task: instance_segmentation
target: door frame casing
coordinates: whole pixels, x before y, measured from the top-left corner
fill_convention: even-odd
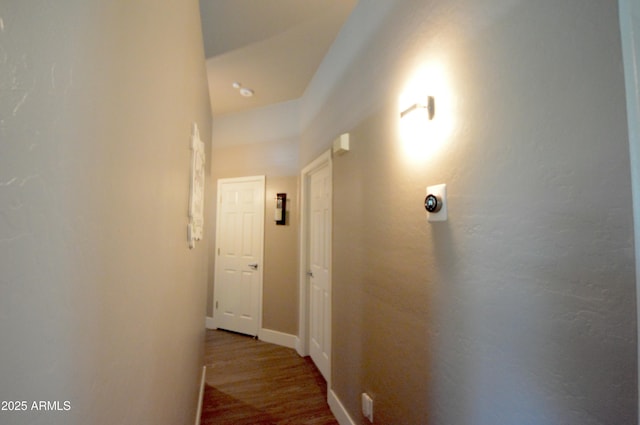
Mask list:
[[[634,226],[636,280],[636,311],[640,318],[640,191],[640,63],[640,38],[638,24],[640,13],[640,8],[637,3],[627,0],[619,0],[618,4],[619,10],[619,21],[624,69],[626,95],[629,147]],[[640,327],[638,327],[638,353],[636,357],[637,364],[640,364]],[[640,403],[640,368],[638,368],[638,399]],[[637,418],[640,422],[640,410]]]
[[[260,182],[262,186],[261,230],[260,241],[261,245],[258,251],[260,256],[259,265],[259,272],[257,326],[256,337],[262,329],[263,291],[264,265],[264,238],[266,201],[266,176],[262,175],[255,176],[250,176],[231,178],[221,178],[217,180],[216,209],[216,233],[214,255],[216,259],[214,267],[213,302],[213,329],[217,329],[219,324],[219,316],[216,315],[216,287],[218,284],[219,267],[220,263],[218,259],[218,251],[220,247],[220,224],[221,216],[220,212],[221,206],[221,197],[222,193],[221,188],[222,184],[230,182],[236,183],[249,182]]]
[[[310,308],[309,301],[310,296],[309,289],[309,277],[307,273],[310,268],[309,259],[309,233],[310,219],[309,214],[310,200],[309,196],[311,175],[320,169],[328,166],[329,176],[333,181],[331,151],[327,150],[322,154],[302,169],[300,181],[301,192],[300,197],[300,227],[299,262],[300,266],[299,273],[299,333],[296,348],[299,355],[306,356],[310,355],[309,342],[309,312]],[[331,187],[329,223],[329,257],[328,264],[329,268],[328,285],[330,289],[332,285],[332,248],[331,244],[332,222],[332,182]],[[327,387],[330,391],[331,363],[332,365],[331,353],[330,352]],[[332,326],[331,325],[328,337],[331,341]]]

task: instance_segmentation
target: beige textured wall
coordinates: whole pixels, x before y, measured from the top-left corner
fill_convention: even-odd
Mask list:
[[[296,336],[298,332],[298,239],[298,176],[288,176],[286,177],[267,177],[265,233],[265,257],[263,306],[263,328],[282,332]],[[275,200],[277,193],[287,193],[287,208],[286,225],[276,225],[274,220]]]
[[[291,334],[297,334],[298,321],[297,317],[298,303],[297,263],[298,225],[297,175],[298,139],[293,139],[274,142],[247,144],[214,148],[212,155],[212,174],[211,185],[214,191],[210,196],[211,204],[215,206],[217,179],[224,178],[261,175],[266,175],[266,195],[263,290],[263,328]],[[286,192],[291,198],[287,207],[289,215],[286,226],[277,226],[273,223],[275,193]],[[209,262],[209,281],[207,297],[207,315],[211,317],[213,313],[213,299],[215,256],[212,255]],[[211,236],[210,251],[215,253],[215,208],[212,208],[208,217],[208,231]]]
[[[374,397],[374,415],[376,424],[476,424],[483,425],[636,423],[637,414],[636,316],[629,161],[620,39],[616,5],[606,1],[432,0],[372,0],[359,3],[303,102],[302,165],[317,155],[338,132],[351,132],[351,152],[334,160],[333,319],[332,388],[357,423],[367,424],[360,412],[360,393],[366,391]],[[436,94],[436,127],[452,117],[452,129],[441,148],[427,156],[406,155],[399,132],[399,96],[422,65],[440,66],[445,80],[422,80]],[[448,184],[449,221],[428,225],[422,205],[427,184]],[[434,135],[423,140],[426,144],[440,139]]]
[[[203,140],[210,138],[210,116],[198,6],[195,0],[162,2],[116,0],[112,1],[84,0],[4,2],[0,6],[0,341],[0,400],[70,401],[69,412],[0,412],[1,424],[185,424],[194,422],[203,356],[207,239],[190,251],[186,242],[191,123],[198,122]]]

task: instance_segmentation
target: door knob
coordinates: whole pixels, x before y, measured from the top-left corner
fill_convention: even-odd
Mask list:
[[[308,271],[307,274],[309,277],[313,278],[313,273],[312,271]]]
[[[247,265],[254,270],[257,270],[258,269],[258,265],[257,263],[254,263]]]

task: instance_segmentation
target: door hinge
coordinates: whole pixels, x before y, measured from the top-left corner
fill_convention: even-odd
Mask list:
[[[218,307],[218,301],[216,301],[215,304],[215,308],[217,311]]]
[[[218,257],[220,254],[220,248],[218,248],[217,253]]]

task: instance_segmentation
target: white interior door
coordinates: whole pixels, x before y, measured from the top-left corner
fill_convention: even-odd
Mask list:
[[[214,289],[214,327],[254,336],[258,334],[261,324],[262,288],[263,238],[265,198],[265,180],[263,176],[218,180],[216,255]]]
[[[331,211],[331,169],[326,165],[313,172],[309,177],[309,210],[309,245],[309,282],[310,286],[309,297],[309,353],[312,359],[327,381],[329,380],[330,370],[331,336],[331,287],[330,283]]]

